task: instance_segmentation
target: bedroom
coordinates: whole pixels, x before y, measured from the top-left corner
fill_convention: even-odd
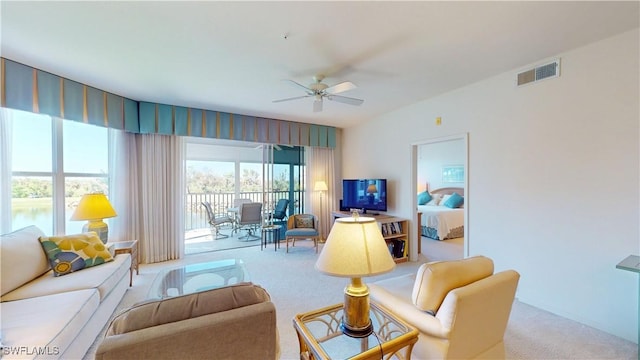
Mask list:
[[[417,234],[421,234],[421,240],[418,244],[419,252],[428,256],[441,254],[455,258],[463,258],[465,251],[464,225],[466,217],[464,199],[465,192],[467,155],[466,146],[466,134],[452,137],[432,139],[420,144],[415,145],[416,152],[417,208]],[[454,204],[454,199],[449,200],[453,193],[461,196]]]

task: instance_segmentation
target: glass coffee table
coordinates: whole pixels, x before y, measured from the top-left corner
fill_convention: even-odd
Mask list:
[[[153,299],[162,299],[170,297],[194,293],[244,282],[250,281],[249,276],[241,259],[226,259],[180,266],[161,271],[156,277],[151,286],[148,294],[148,298]]]

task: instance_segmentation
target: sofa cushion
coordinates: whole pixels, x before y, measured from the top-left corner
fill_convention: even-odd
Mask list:
[[[49,270],[50,266],[38,240],[39,236],[44,236],[44,234],[37,226],[29,226],[0,236],[0,256],[1,274],[0,295],[3,295],[38,277]]]
[[[47,256],[53,270],[55,276],[65,275],[77,271],[94,266],[100,265],[113,260],[111,253],[95,232],[88,232],[79,234],[47,237],[43,236],[39,238],[43,249]]]
[[[127,333],[133,331],[163,324],[175,322],[201,316],[225,311],[254,304],[270,301],[270,296],[264,289],[257,285],[247,282],[226,287],[180,296],[173,297],[161,300],[156,299],[139,303],[119,314],[112,321],[107,331],[107,336]]]
[[[23,346],[29,349],[42,349],[52,356],[44,356],[44,358],[57,358],[65,352],[81,330],[94,314],[100,302],[98,291],[93,289],[74,291],[11,302],[4,302],[0,304],[0,311],[2,315],[2,345],[18,349]],[[14,358],[12,355],[6,358]]]
[[[92,267],[79,272],[75,272],[61,277],[54,277],[53,272],[51,271],[26,284],[19,288],[2,296],[1,301],[10,301],[60,293],[61,292],[96,288],[99,292],[99,298],[101,302],[115,287],[118,283],[130,270],[131,259],[130,254],[119,254],[113,261],[100,266]]]
[[[453,261],[433,262],[424,264],[418,269],[412,293],[412,301],[415,306],[420,309],[435,314],[439,308],[446,295],[452,290],[469,284],[492,275],[494,270],[493,261],[487,257],[481,256],[476,256],[465,259]]]

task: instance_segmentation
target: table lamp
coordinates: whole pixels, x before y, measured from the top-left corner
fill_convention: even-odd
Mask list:
[[[84,194],[70,219],[71,220],[88,220],[87,224],[85,224],[82,230],[84,232],[92,231],[96,233],[103,243],[107,243],[108,237],[108,226],[102,219],[114,217],[117,215],[115,211],[105,195],[106,194],[101,193]]]
[[[371,334],[373,329],[369,314],[370,307],[369,298],[369,289],[362,281],[361,277],[372,276],[388,272],[395,268],[395,263],[389,251],[378,224],[374,218],[360,217],[355,213],[353,217],[336,219],[320,255],[315,265],[316,269],[328,275],[351,278],[351,282],[344,290],[344,308],[341,329],[345,335],[358,338],[365,337]]]
[[[374,203],[375,195],[378,192],[377,187],[375,184],[371,184],[367,187],[366,191],[368,195],[369,200],[369,204],[373,204]]]

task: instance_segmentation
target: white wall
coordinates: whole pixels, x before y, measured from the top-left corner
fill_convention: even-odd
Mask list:
[[[518,88],[514,86],[516,73],[526,66],[381,116],[364,125],[344,130],[343,177],[385,177],[389,179],[390,213],[412,219],[411,199],[416,193],[411,187],[410,144],[423,140],[464,133],[469,133],[469,182],[466,205],[469,209],[469,254],[486,254],[494,259],[497,270],[513,268],[522,274],[517,296],[522,301],[636,342],[638,327],[638,275],[614,268],[627,255],[639,253],[639,96],[639,47],[640,37],[638,29],[561,54],[561,76]],[[372,139],[386,142],[388,146],[371,148]],[[442,116],[442,126],[436,126],[434,119]]]
[[[443,167],[453,165],[464,165],[466,162],[466,148],[463,139],[450,140],[422,145],[418,147],[417,160],[417,184],[418,186],[417,193],[424,191],[428,185],[429,190],[445,187],[464,187],[464,182],[444,183],[442,177]]]

